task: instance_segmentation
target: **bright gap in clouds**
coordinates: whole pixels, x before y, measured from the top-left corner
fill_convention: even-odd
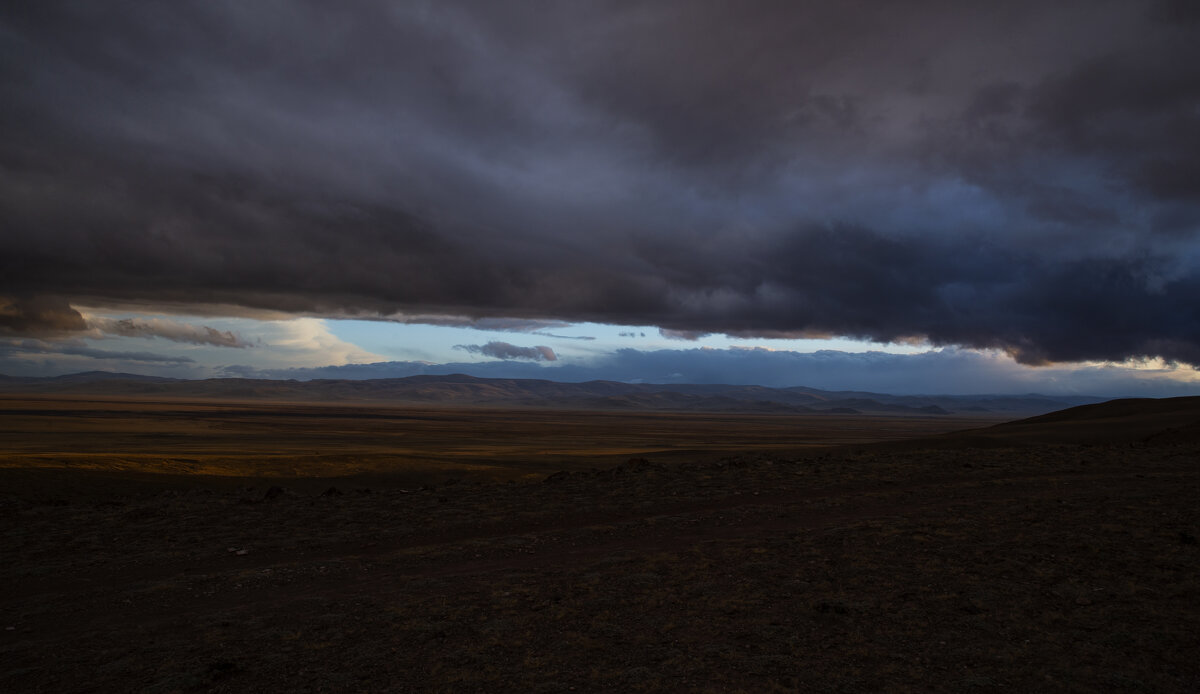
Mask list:
[[[0,374],[46,376],[94,370],[189,378],[226,377],[279,378],[391,378],[422,374],[466,373],[480,377],[539,378],[567,381],[608,380],[653,383],[729,383],[902,393],[1030,393],[1157,397],[1194,394],[1200,383],[1200,371],[1158,359],[1067,363],[1038,367],[1019,364],[1004,352],[910,344],[880,344],[848,339],[743,338],[717,334],[686,341],[652,327],[542,321],[483,320],[481,327],[306,317],[277,319],[229,318],[161,312],[127,312],[79,307],[88,328],[65,336],[0,340]]]
[[[644,352],[697,350],[761,350],[802,353],[830,350],[847,353],[881,352],[895,354],[918,354],[929,350],[924,345],[883,345],[848,339],[798,339],[742,338],[713,333],[693,340],[680,339],[651,326],[623,326],[588,323],[502,321],[518,327],[509,330],[464,326],[305,317],[271,320],[150,312],[117,311],[81,306],[79,310],[88,328],[68,341],[48,340],[22,352],[9,353],[6,371],[44,375],[92,370],[120,371],[191,378],[222,376],[282,374],[288,370],[389,362],[420,362],[430,364],[484,364],[496,362],[496,350],[482,349],[491,343],[512,347],[505,354],[539,354],[538,348],[549,348],[555,358],[536,360],[547,369],[544,377],[555,378],[556,367],[597,365],[621,350]],[[145,360],[129,360],[128,355],[144,354]]]
[[[511,343],[522,347],[549,346],[558,354],[561,363],[592,359],[625,348],[641,350],[680,350],[706,347],[716,349],[743,348],[759,348],[777,351],[813,352],[823,350],[857,353],[876,351],[897,354],[914,354],[930,351],[929,345],[909,344],[882,344],[845,338],[814,339],[744,338],[717,334],[707,335],[694,340],[672,338],[662,334],[658,328],[650,326],[624,326],[590,323],[579,323],[526,331],[483,330],[476,328],[342,319],[327,321],[330,332],[338,338],[368,351],[386,356],[389,360],[424,361],[439,363],[487,361],[486,357],[477,356],[455,347],[496,341]]]

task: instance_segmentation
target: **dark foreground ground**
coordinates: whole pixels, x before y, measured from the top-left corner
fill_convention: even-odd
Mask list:
[[[972,437],[914,444],[736,455],[690,463],[628,462],[617,467],[553,475],[541,481],[469,481],[420,487],[350,480],[236,487],[177,477],[122,488],[97,471],[9,470],[0,475],[0,691],[477,691],[481,692],[634,691],[957,691],[1188,692],[1200,690],[1200,446],[1191,440],[1024,444],[1010,440]],[[56,487],[77,489],[73,496],[46,494]]]

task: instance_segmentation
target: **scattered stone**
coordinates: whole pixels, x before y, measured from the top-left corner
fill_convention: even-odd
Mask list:
[[[849,613],[848,607],[840,601],[830,600],[822,600],[814,604],[814,609],[822,613],[830,613],[844,615]]]
[[[639,473],[644,473],[661,470],[662,466],[651,462],[647,459],[643,457],[637,457],[633,458],[629,458],[626,463],[620,466],[613,471],[618,474],[626,472]]]
[[[342,496],[343,492],[336,488],[331,486],[327,489],[320,495],[323,497],[331,497]]]
[[[221,680],[241,670],[238,665],[234,663],[226,661],[215,661],[209,663],[206,669],[208,676],[214,681]]]
[[[271,486],[266,492],[263,497],[264,500],[272,500],[282,496],[285,492],[283,488],[278,486]]]

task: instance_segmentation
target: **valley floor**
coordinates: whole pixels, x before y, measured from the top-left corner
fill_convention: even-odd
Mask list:
[[[11,469],[0,474],[0,601],[0,690],[15,692],[124,691],[480,691],[746,691],[1179,691],[1200,690],[1200,476],[1197,445],[1046,445],[973,449],[865,447],[727,456],[723,459],[664,465],[636,459],[614,468],[561,473],[536,482],[473,481],[412,487],[344,481],[314,486],[206,486],[202,480],[122,492],[108,480],[91,497],[52,498]],[[86,487],[89,472],[59,470],[57,481]]]

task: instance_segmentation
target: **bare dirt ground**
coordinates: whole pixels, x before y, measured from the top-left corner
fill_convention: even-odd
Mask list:
[[[343,479],[222,478],[23,466],[0,470],[0,691],[548,691],[1095,691],[1196,691],[1200,686],[1200,475],[1196,442],[1079,444],[945,439],[899,445],[781,449],[769,437],[759,449],[691,459],[673,455],[501,480],[487,473],[415,485],[412,479],[379,473]]]

